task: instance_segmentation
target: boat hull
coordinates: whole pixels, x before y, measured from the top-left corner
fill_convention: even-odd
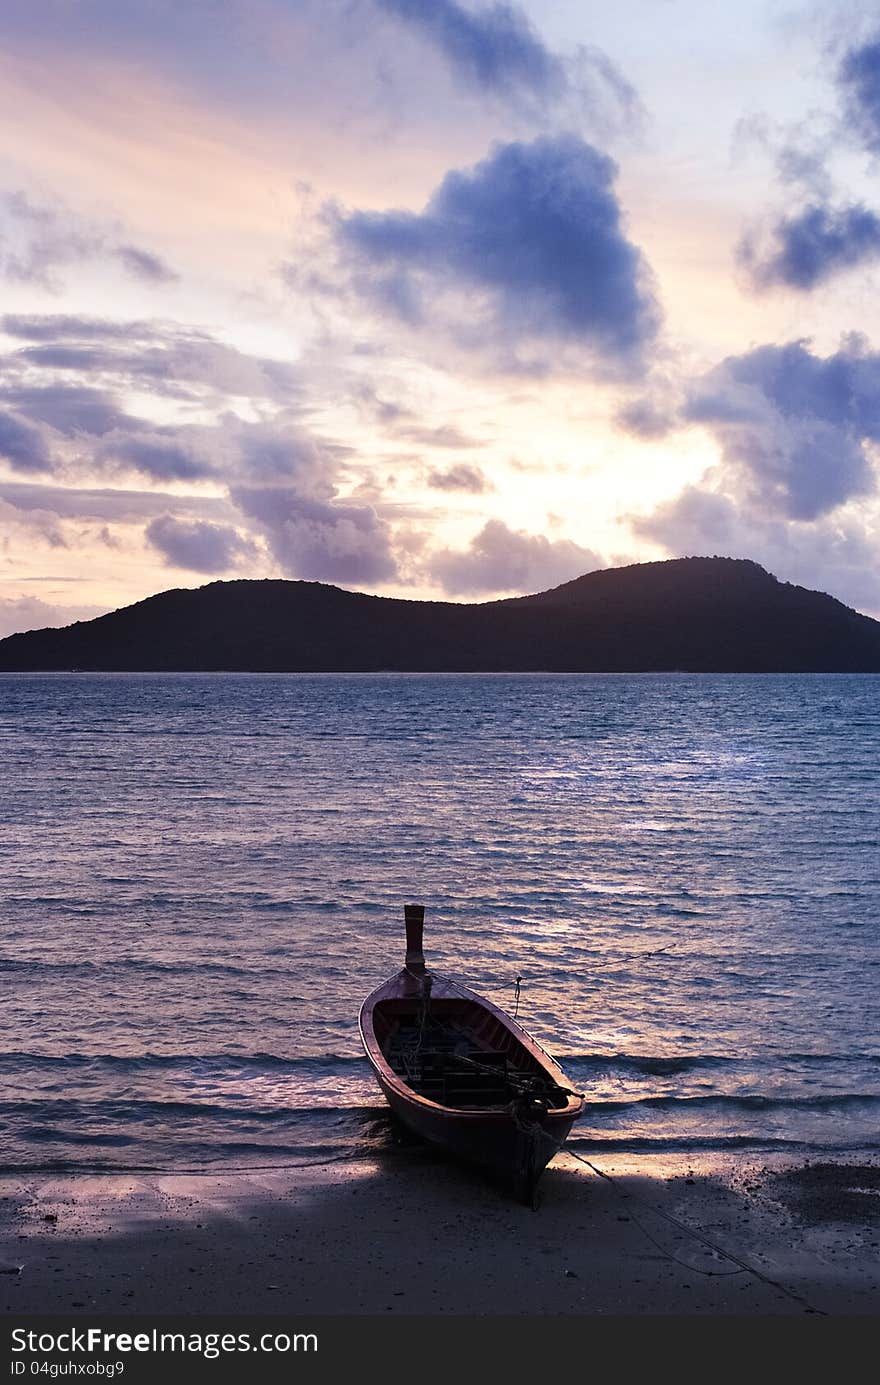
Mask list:
[[[433,1011],[458,1004],[474,1032],[490,1036],[492,1049],[502,1051],[512,1073],[531,1076],[553,1093],[554,1106],[526,1099],[511,1100],[499,1107],[470,1109],[431,1098],[415,1090],[390,1064],[382,1031],[394,1013],[404,1013],[423,1002],[424,978],[404,969],[365,999],[358,1019],[364,1048],[379,1084],[395,1116],[410,1132],[460,1159],[487,1169],[509,1182],[526,1201],[533,1199],[535,1186],[547,1164],[560,1149],[583,1108],[583,1097],[571,1091],[560,1067],[507,1013],[466,987],[445,977],[431,976],[430,1005]]]

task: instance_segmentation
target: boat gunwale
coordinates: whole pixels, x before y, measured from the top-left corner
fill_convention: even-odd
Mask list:
[[[448,1106],[425,1097],[406,1084],[390,1066],[376,1039],[372,1016],[377,1003],[385,999],[419,999],[419,992],[415,987],[422,981],[405,967],[372,991],[362,1002],[358,1017],[359,1032],[365,1052],[381,1082],[386,1084],[402,1099],[431,1111],[475,1121],[510,1121],[510,1112],[507,1106],[500,1108],[464,1108]],[[498,1006],[459,982],[431,972],[433,982],[432,998],[463,998],[490,1012],[537,1063],[543,1072],[567,1092],[566,1106],[549,1109],[542,1118],[542,1123],[575,1120],[584,1107],[584,1097],[570,1091],[567,1078],[561,1067],[519,1023]],[[406,978],[413,982],[413,988],[408,995],[402,988]]]

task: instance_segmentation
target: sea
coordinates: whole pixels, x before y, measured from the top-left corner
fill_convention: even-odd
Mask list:
[[[403,903],[424,902],[427,965],[502,1004],[556,1057],[587,1102],[570,1144],[585,1155],[730,1151],[824,1155],[880,1150],[880,677],[869,675],[138,675],[74,673],[0,676],[0,1170],[213,1171],[278,1168],[390,1148],[392,1128],[360,1045],[356,1018],[363,997],[403,964]]]

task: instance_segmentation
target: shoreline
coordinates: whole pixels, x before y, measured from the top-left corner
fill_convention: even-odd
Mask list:
[[[3,1175],[0,1179],[0,1313],[240,1314],[493,1315],[859,1315],[880,1313],[880,1160],[863,1156],[809,1161],[787,1157],[600,1155],[590,1161],[604,1178],[563,1150],[544,1175],[537,1212],[517,1204],[479,1173],[448,1161],[427,1148],[415,1147],[342,1163],[268,1172],[203,1174]]]

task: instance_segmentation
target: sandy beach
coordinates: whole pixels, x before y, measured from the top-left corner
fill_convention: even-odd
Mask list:
[[[219,1176],[130,1175],[5,1178],[1,1185],[0,1304],[4,1313],[68,1313],[185,1314],[726,1315],[876,1314],[880,1309],[880,1163],[771,1164],[727,1157],[710,1165],[606,1155],[594,1161],[609,1180],[563,1152],[544,1176],[538,1210],[517,1205],[481,1176],[415,1146],[373,1161]]]

